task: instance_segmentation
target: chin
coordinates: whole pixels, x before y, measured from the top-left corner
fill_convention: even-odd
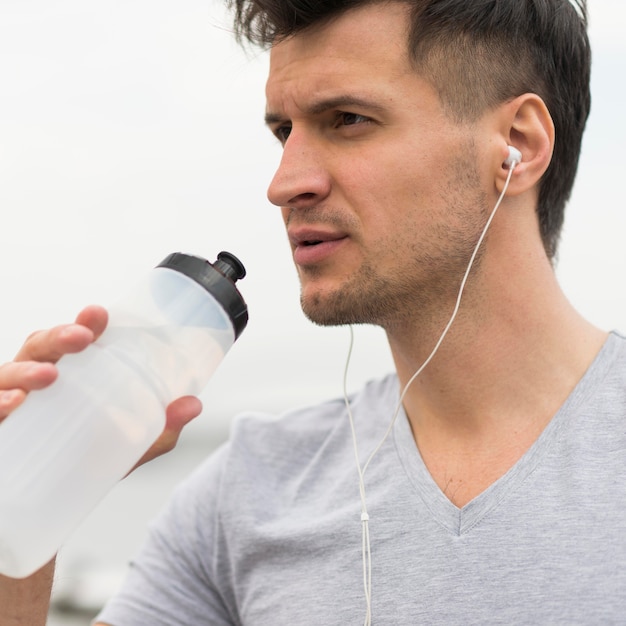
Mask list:
[[[338,308],[338,297],[334,292],[333,294],[316,292],[308,295],[303,292],[301,296],[300,304],[303,312],[308,319],[315,324],[322,326],[336,326],[351,323],[344,306]]]
[[[381,324],[381,316],[375,313],[378,307],[362,293],[354,294],[344,290],[322,294],[318,292],[301,296],[301,307],[306,317],[315,324],[321,326],[339,326],[353,324]]]

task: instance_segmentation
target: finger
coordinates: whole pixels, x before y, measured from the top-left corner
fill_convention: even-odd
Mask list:
[[[90,329],[94,335],[94,339],[97,339],[105,329],[108,321],[108,313],[103,307],[95,305],[91,305],[86,307],[80,312],[76,318],[75,323],[86,327]]]
[[[15,357],[15,361],[39,361],[56,362],[63,354],[79,352],[101,335],[106,326],[108,319],[107,311],[103,308],[95,305],[91,305],[82,310],[77,317],[75,323],[71,324],[60,325],[50,329],[36,332],[30,335]]]
[[[57,376],[57,371],[55,366],[50,363],[29,362],[11,362],[0,365],[0,390],[7,391],[18,388],[27,391],[44,388],[54,381]]]
[[[12,389],[0,392],[0,422],[5,418],[16,408],[23,402],[27,393],[20,389]]]
[[[87,327],[78,324],[60,325],[47,330],[38,331],[30,335],[15,357],[15,361],[37,361],[54,363],[65,354],[81,351],[94,340],[94,333]]]
[[[57,371],[55,366],[49,363],[25,362],[9,363],[0,366],[0,421],[23,402],[26,396],[27,392],[45,387],[52,383],[57,377]]]
[[[198,397],[192,396],[186,396],[178,399],[173,402],[167,407],[166,414],[166,431],[176,435],[177,438],[185,426],[202,412],[202,404]]]
[[[191,396],[185,396],[174,401],[167,407],[166,414],[166,426],[161,436],[157,442],[154,452],[161,454],[168,452],[174,448],[183,429],[186,425],[201,413],[202,409],[202,403],[197,397]]]
[[[135,466],[135,468],[155,458],[172,450],[175,446],[182,431],[185,426],[202,412],[202,403],[197,397],[191,396],[185,396],[174,401],[167,407],[166,414],[166,425],[164,431],[155,443],[138,462]]]

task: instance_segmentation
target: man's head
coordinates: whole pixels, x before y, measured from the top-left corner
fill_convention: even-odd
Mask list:
[[[410,8],[411,20],[407,42],[414,69],[432,84],[448,114],[458,121],[473,121],[488,109],[525,93],[535,93],[543,99],[554,121],[556,140],[551,164],[540,182],[537,211],[543,243],[549,258],[555,255],[562,225],[565,205],[570,195],[577,168],[583,132],[590,108],[590,53],[586,30],[586,0],[403,0],[399,0]],[[352,8],[382,2],[377,0],[229,0],[235,8],[237,35],[257,44],[270,46],[314,26],[320,26]]]

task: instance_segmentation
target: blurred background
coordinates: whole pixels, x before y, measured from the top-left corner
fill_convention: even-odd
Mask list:
[[[0,275],[3,294],[0,310],[0,362],[9,360],[32,330],[70,321],[86,303],[111,304],[171,251],[183,251],[213,259],[223,248],[238,255],[249,273],[239,286],[250,309],[250,324],[203,393],[205,413],[186,430],[176,451],[142,469],[118,486],[78,530],[61,553],[50,625],[82,626],[118,583],[125,565],[145,535],[146,524],[166,500],[174,485],[226,437],[232,414],[249,409],[275,412],[340,394],[349,337],[347,329],[319,329],[306,321],[298,305],[298,285],[278,210],[267,202],[264,192],[280,157],[280,147],[263,125],[266,54],[242,50],[234,42],[222,3],[215,0],[90,0],[3,0],[0,4]],[[621,184],[626,126],[623,117],[626,5],[622,0],[590,0],[590,33],[594,49],[592,113],[584,145],[579,177],[567,215],[557,274],[572,302],[598,326],[626,330],[626,295],[624,288],[626,215]],[[391,360],[381,331],[359,326],[349,377],[349,389],[391,369]]]

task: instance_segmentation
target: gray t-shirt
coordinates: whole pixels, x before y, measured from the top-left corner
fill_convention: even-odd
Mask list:
[[[372,461],[365,477],[371,536],[372,574],[372,619],[374,626],[500,624],[626,624],[626,339],[613,333],[584,377],[529,451],[499,480],[463,508],[457,508],[440,491],[426,469],[413,440],[406,416],[401,413],[391,435]],[[352,442],[343,399],[272,418],[256,415],[244,415],[234,422],[230,441],[212,456],[178,489],[169,505],[152,526],[147,543],[131,567],[125,587],[98,618],[115,626],[208,625],[285,626],[363,624],[365,609],[362,572],[360,502]],[[362,462],[378,444],[390,422],[399,396],[395,376],[369,384],[351,400]]]

